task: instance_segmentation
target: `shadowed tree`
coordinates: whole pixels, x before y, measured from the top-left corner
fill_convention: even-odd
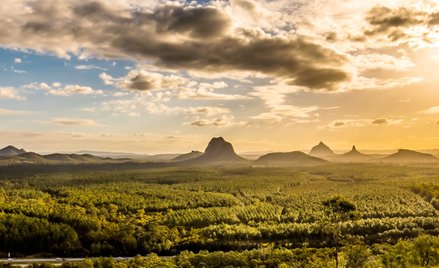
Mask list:
[[[434,265],[439,263],[439,238],[427,235],[420,235],[414,242],[414,253],[422,267],[429,267],[430,265]]]
[[[326,230],[330,232],[331,236],[335,249],[335,254],[336,268],[340,267],[338,258],[340,246],[341,246],[343,237],[341,231],[341,224],[346,221],[353,220],[357,217],[356,208],[355,204],[344,198],[340,196],[334,196],[322,202],[325,209],[326,221]]]

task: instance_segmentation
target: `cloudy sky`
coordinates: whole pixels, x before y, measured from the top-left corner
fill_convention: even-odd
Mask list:
[[[435,0],[296,0],[163,1],[143,0],[3,0],[0,15],[0,146],[11,144],[38,152],[89,150],[121,151],[142,153],[185,152],[194,149],[202,150],[212,136],[222,136],[233,143],[237,151],[288,151],[309,148],[322,140],[335,149],[347,149],[355,143],[359,149],[439,148],[439,3]]]

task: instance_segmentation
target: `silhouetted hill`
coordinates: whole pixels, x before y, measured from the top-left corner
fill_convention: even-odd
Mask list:
[[[7,157],[2,157],[0,160],[0,164],[4,165],[13,164],[77,164],[100,163],[110,163],[130,161],[132,159],[121,159],[103,158],[88,154],[81,155],[75,154],[62,154],[58,153],[46,155],[42,155],[32,152],[28,152]]]
[[[339,156],[338,158],[343,161],[347,161],[360,162],[370,160],[371,156],[367,155],[362,153],[357,150],[355,144],[350,151]]]
[[[298,151],[295,151],[291,152],[282,152],[270,153],[262,156],[258,159],[255,161],[260,162],[266,162],[264,163],[271,162],[282,162],[286,164],[288,163],[295,164],[302,164],[306,165],[313,164],[317,164],[326,163],[327,161],[323,159],[311,156],[305,153]]]
[[[109,158],[121,160],[126,159],[131,159],[139,161],[157,162],[170,161],[176,157],[178,157],[180,154],[167,153],[161,154],[150,155],[144,154],[129,153],[121,152],[114,152],[96,151],[80,150],[82,151],[78,151],[74,152],[74,154],[79,155],[85,155],[83,154],[91,155],[103,158]]]
[[[309,154],[309,155],[317,157],[332,157],[337,155],[326,145],[322,142],[320,142],[320,143],[312,148]]]
[[[43,156],[33,152],[27,152],[22,154],[11,156],[4,159],[8,160],[12,160],[14,162],[36,163],[47,163],[48,161]]]
[[[216,138],[212,138],[205,150],[205,152],[200,156],[190,160],[187,160],[193,163],[201,163],[222,162],[231,162],[244,161],[245,159],[237,155],[234,150],[232,144],[226,141],[221,137]]]
[[[51,154],[43,156],[46,160],[49,160],[61,162],[101,162],[109,160],[111,160],[111,158],[104,158],[95,156],[88,154],[78,155],[80,154],[66,154],[54,153],[56,154]]]
[[[176,162],[185,161],[193,159],[198,157],[202,155],[203,155],[203,153],[199,151],[192,151],[189,153],[183,154],[176,157],[171,160],[171,161]]]
[[[1,149],[0,150],[0,157],[6,157],[18,155],[27,152],[23,149],[19,149],[11,145],[8,146]]]
[[[431,154],[423,153],[411,150],[404,149],[400,149],[395,153],[382,159],[383,161],[396,162],[434,162],[439,160]]]

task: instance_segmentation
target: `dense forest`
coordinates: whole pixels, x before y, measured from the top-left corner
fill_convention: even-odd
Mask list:
[[[10,251],[13,257],[26,256],[92,257],[105,256],[145,256],[117,262],[107,258],[90,259],[80,264],[65,264],[66,267],[108,267],[99,262],[111,262],[110,266],[135,267],[137,261],[140,266],[199,267],[299,267],[333,267],[336,261],[348,267],[379,267],[369,263],[379,263],[383,267],[403,267],[436,265],[439,257],[439,166],[397,166],[373,164],[328,164],[314,167],[271,168],[267,167],[171,167],[112,171],[86,170],[80,166],[67,172],[47,169],[34,172],[0,173],[0,255],[5,258]],[[176,256],[172,258],[161,258],[157,256]]]

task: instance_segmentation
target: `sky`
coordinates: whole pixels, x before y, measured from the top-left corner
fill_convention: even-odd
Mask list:
[[[439,3],[435,0],[244,0],[210,1],[94,0],[3,0],[0,15],[0,146],[13,145],[33,151],[44,152],[91,150],[141,153],[148,154],[186,152],[192,150],[203,150],[211,138],[221,136],[232,143],[238,152],[308,150],[321,140],[334,149],[346,150],[355,144],[358,149],[439,149]]]

